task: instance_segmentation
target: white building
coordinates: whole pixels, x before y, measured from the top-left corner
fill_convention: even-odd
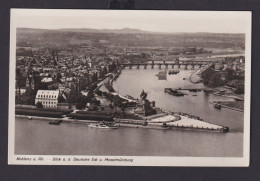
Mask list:
[[[53,81],[52,77],[44,77],[41,81],[41,82],[48,83]]]
[[[59,91],[57,90],[38,90],[36,95],[35,102],[35,106],[37,103],[38,102],[42,103],[43,107],[49,107],[56,108],[58,103],[58,99]]]

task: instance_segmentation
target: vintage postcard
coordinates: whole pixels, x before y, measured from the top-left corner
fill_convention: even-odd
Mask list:
[[[244,167],[249,166],[251,55],[251,11],[178,11],[132,10],[73,10],[43,9],[11,9],[10,46],[9,114],[9,131],[8,160],[9,164],[26,165],[103,165],[126,166],[224,166]]]

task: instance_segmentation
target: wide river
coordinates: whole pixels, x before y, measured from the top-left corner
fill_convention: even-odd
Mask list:
[[[119,77],[113,84],[114,88],[122,94],[126,94],[131,95],[137,98],[143,89],[148,93],[148,99],[156,101],[156,106],[168,110],[185,112],[199,116],[206,121],[230,127],[230,132],[225,134],[208,132],[165,130],[161,130],[130,128],[122,128],[115,130],[107,130],[91,128],[84,125],[66,124],[62,124],[59,126],[49,125],[47,121],[31,120],[16,118],[15,129],[15,154],[52,155],[100,155],[143,156],[174,156],[223,157],[239,157],[243,156],[243,113],[223,108],[222,110],[215,109],[208,101],[215,100],[230,100],[230,98],[216,96],[205,92],[189,93],[183,97],[175,97],[164,93],[164,87],[176,88],[193,84],[188,80],[183,80],[183,78],[188,78],[194,70],[181,70],[179,74],[175,75],[167,75],[167,80],[158,80],[156,74],[160,71],[158,68],[152,69],[149,68],[145,69],[142,68],[138,69],[124,69]]]

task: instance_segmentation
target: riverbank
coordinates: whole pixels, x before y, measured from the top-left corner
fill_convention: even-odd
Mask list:
[[[205,69],[205,67],[202,67],[200,68],[189,76],[189,81],[195,84],[201,83],[202,81],[202,77],[201,79],[200,75]]]
[[[209,103],[213,104],[217,104],[221,105],[221,107],[229,109],[240,112],[244,112],[244,101],[213,101]]]
[[[200,131],[203,130],[217,132],[223,132],[225,133],[229,131],[229,128],[215,124],[209,123],[202,120],[195,116],[190,116],[187,114],[167,113],[165,111],[163,115],[162,113],[148,117],[144,120],[124,119],[115,119],[115,121],[108,121],[110,122],[105,121],[83,120],[75,119],[71,119],[67,117],[60,118],[59,120],[63,123],[82,124],[89,125],[94,123],[98,124],[102,123],[103,124],[107,124],[117,126],[141,128],[150,129],[158,129],[169,130],[173,128],[176,128],[186,130],[196,130]],[[58,119],[55,118],[31,116],[17,115],[14,117],[18,118],[32,120],[39,120],[48,121],[50,122]]]
[[[221,94],[219,90],[220,89],[223,87],[211,88],[207,87],[202,85],[203,84],[196,84],[194,85],[187,86],[177,89],[178,90],[196,90],[198,91],[202,90],[209,93],[213,94],[220,97],[231,98],[235,100],[231,101],[224,101],[220,99],[222,98],[216,99],[218,100],[211,101],[208,103],[215,104],[213,103],[221,104],[222,107],[225,108],[236,111],[243,112],[244,110],[244,100],[243,96],[234,94],[235,93],[231,93],[227,95],[225,94]]]

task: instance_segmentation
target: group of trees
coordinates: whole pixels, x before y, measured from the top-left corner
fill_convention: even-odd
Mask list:
[[[231,82],[234,80],[239,80],[234,82],[239,82],[235,84],[234,83],[233,87],[236,88],[235,93],[239,94],[243,94],[244,92],[244,77],[242,76],[236,75],[236,71],[230,68],[226,69],[226,71],[222,74],[219,72],[215,72],[213,69],[213,64],[212,66],[208,68],[201,73],[201,77],[203,80],[203,84],[206,85],[216,87],[224,85],[229,82]]]
[[[87,95],[87,96],[82,95],[81,92],[77,91],[72,91],[67,95],[67,99],[68,103],[76,103],[76,108],[79,109],[85,108],[86,104],[89,103],[96,105],[100,105],[100,101],[99,101],[94,98],[94,94],[93,91],[89,91]]]
[[[24,48],[18,48],[16,52],[16,55],[19,56],[27,56],[32,57],[33,55],[33,51],[31,49],[27,50]]]
[[[221,86],[225,84],[225,82],[222,78],[222,76],[219,72],[215,72],[212,68],[213,67],[210,67],[208,68],[202,72],[201,76],[203,80],[203,84],[205,85],[212,86]]]
[[[238,94],[244,94],[244,85],[238,85],[236,88],[235,93]]]
[[[125,117],[125,109],[129,106],[128,103],[129,102],[127,102],[118,95],[114,95],[110,93],[104,92],[102,92],[102,95],[107,98],[107,99],[111,101],[111,102],[110,106],[113,110],[114,106],[119,108],[122,112],[124,119]]]
[[[25,93],[23,95],[19,94],[16,95],[15,100],[16,104],[34,105],[35,105],[35,94],[36,96],[35,90],[31,89],[33,88],[27,87]]]

